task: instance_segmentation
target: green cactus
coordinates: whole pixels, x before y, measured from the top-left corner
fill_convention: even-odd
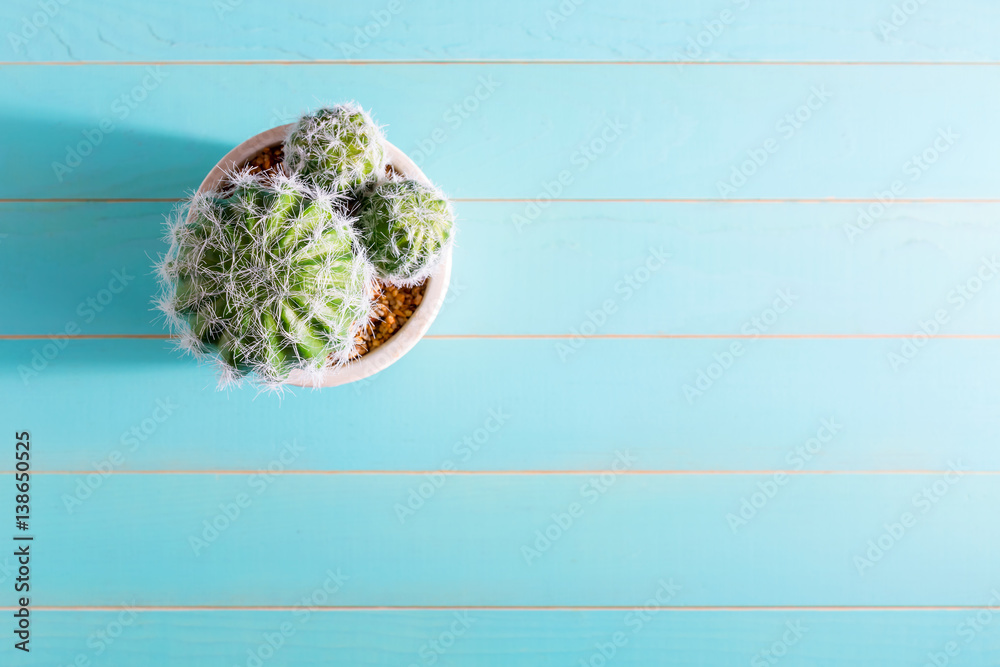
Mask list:
[[[223,386],[253,373],[264,386],[278,387],[295,368],[309,372],[315,379],[330,362],[345,363],[352,356],[356,334],[367,324],[374,307],[374,277],[372,269],[355,250],[357,235],[338,197],[304,184],[293,176],[268,179],[242,171],[228,176],[234,190],[230,194],[217,191],[195,195],[180,211],[171,228],[171,248],[158,266],[164,290],[158,304],[179,334],[181,345],[199,356],[210,355],[221,364]]]
[[[304,116],[296,123],[284,144],[285,161],[289,169],[319,187],[334,191],[345,190],[356,191],[380,178],[383,174],[386,163],[385,139],[380,129],[363,109],[354,103],[349,103],[320,109]]]
[[[412,180],[388,180],[379,184],[362,200],[356,225],[361,242],[379,277],[398,286],[417,285],[428,277],[445,251],[452,238],[454,215],[447,198],[437,189]]]
[[[352,361],[361,329],[370,325],[375,308],[376,278],[402,287],[421,283],[432,273],[452,242],[454,215],[448,200],[436,188],[393,176],[386,178],[387,146],[381,131],[360,107],[352,103],[321,109],[300,119],[284,143],[285,172],[272,176],[254,175],[249,166],[226,174],[219,189],[194,194],[170,221],[170,249],[157,265],[163,291],[155,301],[176,334],[178,345],[201,358],[211,358],[220,368],[220,387],[251,376],[266,388],[280,389],[293,371],[302,372],[318,386],[327,368]]]

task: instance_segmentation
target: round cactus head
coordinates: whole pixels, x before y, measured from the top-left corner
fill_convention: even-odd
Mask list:
[[[369,265],[355,253],[356,233],[338,198],[283,175],[267,180],[244,171],[230,176],[232,191],[197,194],[181,209],[170,229],[171,248],[158,267],[165,288],[158,304],[179,334],[182,346],[199,356],[212,356],[221,364],[223,385],[252,373],[265,385],[274,387],[285,381],[292,370],[301,369],[317,377],[328,364],[348,362],[353,352],[356,335],[372,315],[375,278]]]
[[[438,190],[414,180],[388,180],[379,184],[361,202],[357,226],[362,244],[379,277],[394,284],[402,286],[417,284],[429,276],[452,238],[454,215],[447,198]]]
[[[366,112],[357,105],[350,103],[320,109],[303,117],[295,124],[284,144],[285,160],[288,168],[319,187],[332,190],[356,190],[382,176],[386,162],[385,140],[381,130]]]

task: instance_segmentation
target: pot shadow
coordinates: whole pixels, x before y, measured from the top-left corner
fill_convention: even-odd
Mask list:
[[[163,218],[177,206],[175,201],[193,191],[216,162],[233,147],[229,143],[123,127],[99,136],[99,123],[61,119],[49,122],[36,118],[0,117],[8,148],[19,160],[4,160],[0,195],[0,231],[0,337],[0,364],[5,369],[38,361],[35,353],[53,353],[52,343],[61,346],[49,364],[134,364],[176,362],[179,353],[170,352],[170,342],[159,339],[136,340],[99,338],[71,341],[64,346],[48,337],[129,335],[162,336],[167,332],[151,306],[158,289],[152,263],[166,250]],[[79,161],[66,159],[74,150],[77,155],[88,140]],[[12,341],[11,336],[31,336],[36,338]]]
[[[217,161],[235,145],[228,141],[219,141],[129,127],[113,127],[109,133],[102,129],[102,120],[58,118],[54,119],[7,117],[0,115],[7,151],[18,159],[4,161],[0,183],[0,197],[40,199],[163,198],[178,197],[194,189]]]
[[[172,367],[184,368],[187,362],[198,365],[193,359],[174,349],[172,341],[159,338],[148,339],[96,338],[79,339],[70,337],[49,336],[41,338],[0,341],[0,375],[21,383],[26,387],[35,385],[37,379],[52,380],[67,376],[75,381],[102,381],[129,375],[148,381],[152,372]]]

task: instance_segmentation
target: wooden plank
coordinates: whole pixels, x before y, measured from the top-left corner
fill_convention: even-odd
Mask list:
[[[887,354],[901,354],[899,340],[761,340],[745,343],[742,355],[727,359],[732,340],[590,340],[562,362],[557,341],[542,340],[424,340],[400,362],[366,382],[322,391],[302,390],[282,400],[250,389],[216,392],[214,371],[169,351],[164,340],[70,340],[63,347],[38,341],[5,341],[1,347],[0,388],[18,422],[10,428],[32,430],[46,452],[35,463],[38,470],[93,470],[103,465],[119,470],[256,470],[269,464],[290,440],[306,448],[293,467],[308,470],[437,470],[449,464],[460,470],[603,470],[616,447],[627,446],[637,454],[640,468],[648,470],[869,470],[942,470],[954,458],[977,470],[1000,470],[1000,455],[992,435],[1000,431],[998,374],[1000,363],[992,340],[935,340],[917,349],[909,362],[893,370]],[[814,443],[825,419],[842,425],[826,444]],[[34,360],[39,370],[25,381],[19,376]],[[817,452],[807,460],[797,451],[808,445]]]
[[[465,65],[457,66],[161,66],[6,67],[0,73],[0,83],[9,93],[0,116],[10,138],[6,149],[18,159],[5,161],[0,174],[0,198],[176,198],[195,187],[225,151],[251,135],[291,119],[304,108],[354,97],[375,110],[393,142],[409,153],[451,196],[461,198],[725,198],[979,198],[993,195],[992,165],[1000,137],[993,91],[1000,83],[1000,68],[971,66],[912,67],[902,66],[764,66],[670,67]]]
[[[307,611],[267,612],[135,613],[35,612],[31,657],[15,654],[8,641],[0,646],[0,658],[13,664],[71,665],[79,655],[108,667],[133,667],[140,664],[179,664],[212,667],[222,664],[255,665],[254,656],[264,664],[315,665],[423,665],[427,664],[493,666],[600,665],[603,654],[610,654],[615,665],[647,666],[668,659],[675,665],[745,666],[756,658],[762,666],[779,657],[782,665],[828,664],[832,656],[849,664],[876,667],[907,667],[926,663],[931,655],[943,654],[958,664],[991,664],[1000,652],[1000,643],[991,625],[974,620],[977,613],[996,622],[995,611],[850,612],[690,612],[654,609],[650,611],[503,612],[473,611],[342,612],[328,613]],[[955,656],[944,654],[945,648],[958,649]],[[619,631],[622,646],[612,644]],[[317,589],[321,590],[323,574],[318,574]]]
[[[887,60],[891,61],[956,60],[996,61],[999,55],[990,27],[998,21],[996,6],[986,0],[957,0],[944,5],[930,2],[888,3],[847,0],[833,5],[779,1],[721,0],[714,2],[663,3],[652,0],[623,0],[619,2],[536,2],[516,0],[497,6],[443,0],[431,6],[404,0],[374,0],[335,5],[314,0],[290,2],[277,19],[272,8],[257,1],[231,0],[209,3],[181,0],[166,6],[140,5],[124,0],[79,5],[61,0],[38,4],[27,0],[11,0],[0,7],[0,22],[7,27],[3,60],[21,61],[134,60],[343,60],[579,59],[621,61]]]
[[[631,606],[649,597],[665,579],[683,587],[672,603],[681,606],[871,606],[982,605],[989,599],[995,568],[996,523],[991,520],[1000,496],[996,479],[959,473],[893,476],[853,475],[815,477],[807,484],[775,482],[770,475],[626,476],[520,475],[451,478],[404,510],[414,479],[395,475],[358,476],[178,475],[117,476],[104,482],[89,498],[69,503],[76,481],[72,476],[35,475],[31,527],[36,540],[31,563],[44,577],[33,590],[36,606],[282,606],[295,605],[331,572],[349,578],[328,606]],[[606,450],[606,466],[620,471],[635,465],[626,443],[617,443]],[[754,514],[740,508],[744,501],[758,505]],[[41,459],[46,442],[36,438]]]
[[[856,227],[862,204],[687,204],[557,203],[535,221],[521,228],[511,220],[524,205],[510,202],[458,202],[457,209],[461,226],[450,298],[430,335],[723,334],[913,334],[923,324],[944,334],[1000,334],[1000,291],[993,281],[994,225],[1000,206],[981,204],[899,204],[865,232]],[[162,241],[163,215],[174,207],[170,203],[0,204],[0,241],[8,259],[0,267],[0,281],[11,288],[0,293],[0,308],[19,315],[0,321],[0,335],[58,335],[74,322],[83,334],[165,334],[149,303],[158,288],[150,264],[166,247]],[[943,324],[934,319],[944,309]]]

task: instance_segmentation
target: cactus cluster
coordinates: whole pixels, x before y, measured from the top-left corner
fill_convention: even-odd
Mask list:
[[[378,280],[400,286],[417,285],[430,275],[452,240],[454,215],[447,198],[435,188],[398,177],[386,168],[387,150],[383,133],[359,106],[348,104],[319,110],[298,120],[284,143],[286,173],[254,173],[248,167],[229,172],[216,190],[196,193],[181,206],[170,221],[168,239],[170,247],[157,266],[163,289],[155,305],[165,314],[183,348],[219,364],[221,387],[252,375],[263,387],[280,388],[293,370],[301,370],[318,382],[325,368],[351,361],[357,336],[373,316]]]

